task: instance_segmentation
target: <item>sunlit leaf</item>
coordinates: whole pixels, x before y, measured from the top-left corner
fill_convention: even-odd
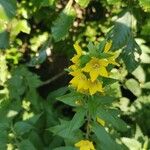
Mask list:
[[[76,2],[77,3],[82,7],[84,8],[87,7],[90,1],[91,0],[75,0]]]

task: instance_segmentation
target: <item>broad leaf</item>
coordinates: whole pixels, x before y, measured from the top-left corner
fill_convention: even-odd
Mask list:
[[[140,56],[141,54],[141,50],[137,43],[136,43],[132,37],[130,38],[129,39],[127,45],[124,47],[120,56],[120,58],[121,56],[125,64],[128,71],[131,72],[135,70],[138,66],[140,62],[139,54]]]
[[[123,49],[120,57],[122,58],[126,66],[128,71],[131,72],[138,66],[140,61],[139,58],[140,53],[141,55],[141,50],[140,48],[133,38],[132,31],[131,29],[136,27],[134,26],[133,28],[133,24],[132,22],[136,20],[130,12],[126,12],[123,16],[118,19],[115,24],[111,31],[108,33],[107,38],[112,40],[113,41],[112,50],[117,50],[123,47],[124,47]]]
[[[2,6],[5,11],[6,15],[10,18],[14,17],[16,12],[16,0],[0,0],[0,6],[1,8]]]
[[[10,35],[12,35],[10,36],[14,38],[21,32],[28,34],[30,33],[30,28],[26,20],[21,20],[13,19],[11,23],[13,30],[12,30]]]
[[[20,150],[36,150],[36,149],[32,143],[28,140],[24,140],[20,143],[19,144],[18,146]]]
[[[79,105],[75,102],[82,100],[83,96],[83,95],[79,93],[75,93],[73,92],[68,94],[67,94],[57,98],[57,100],[58,100],[68,105],[73,106],[77,106]]]
[[[0,49],[4,49],[8,48],[9,44],[9,33],[6,31],[4,31],[0,33]]]
[[[55,134],[60,136],[64,138],[71,139],[76,138],[74,137],[78,136],[78,131],[79,133],[78,129],[82,126],[84,122],[85,110],[81,109],[78,109],[78,110],[71,121],[62,121],[61,119],[61,124],[50,128],[49,130]]]
[[[71,26],[72,25],[76,15],[75,12],[70,3],[68,3],[66,7],[60,14],[53,24],[52,29],[51,27],[53,38],[54,36],[55,41],[59,41],[64,38],[67,34]]]
[[[93,123],[92,125],[92,129],[95,134],[100,142],[101,143],[100,145],[102,150],[122,150],[121,146],[120,146],[110,137],[109,133],[107,133],[105,129],[101,126],[96,123]]]
[[[130,12],[126,12],[122,17],[118,18],[118,19],[115,24],[113,28],[110,31],[107,36],[109,38],[112,40],[112,48],[113,50],[117,50],[124,46],[125,44],[126,46],[129,36],[131,36],[131,25],[132,17],[133,17],[131,13]]]
[[[119,113],[115,110],[107,109],[105,109],[101,107],[99,107],[97,111],[97,116],[101,118],[107,123],[109,123],[118,130],[122,131],[126,131],[127,130],[127,126],[125,122],[118,117],[119,114],[116,113]]]
[[[53,149],[56,150],[77,150],[77,148],[69,146],[65,146],[67,147],[60,147]]]
[[[29,132],[33,129],[33,126],[26,122],[20,121],[21,122],[16,122],[14,126],[14,130],[17,134],[18,135],[22,135]]]

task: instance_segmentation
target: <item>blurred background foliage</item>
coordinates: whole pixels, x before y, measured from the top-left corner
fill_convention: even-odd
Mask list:
[[[117,101],[113,105],[121,110],[122,114],[121,118],[128,124],[129,128],[127,132],[119,133],[113,130],[112,133],[115,137],[121,137],[122,142],[131,150],[146,150],[150,149],[149,139],[150,135],[150,65],[150,0],[77,0],[73,1],[61,0],[0,0],[0,150],[13,150],[17,149],[24,150],[31,150],[54,149],[59,146],[64,145],[63,139],[53,134],[47,129],[58,124],[60,118],[64,118],[69,119],[73,116],[74,112],[70,107],[60,102],[56,101],[56,97],[60,96],[67,92],[67,85],[70,78],[63,70],[69,66],[69,59],[73,56],[74,52],[73,46],[74,42],[78,40],[82,47],[86,49],[86,45],[90,42],[97,44],[101,41],[103,41],[107,34],[111,30],[117,19],[129,10],[131,13],[120,19],[120,23],[125,23],[127,27],[130,19],[132,32],[136,42],[142,51],[140,57],[141,61],[139,66],[134,65],[134,62],[129,55],[136,52],[131,45],[122,49],[123,53],[120,57],[121,67],[111,70],[111,76],[119,81],[112,85],[109,90],[111,95],[117,97]],[[126,28],[118,28],[116,23],[116,37],[114,37],[114,42],[118,42],[118,48],[122,40],[131,41]],[[139,54],[135,54],[137,59],[139,58]]]

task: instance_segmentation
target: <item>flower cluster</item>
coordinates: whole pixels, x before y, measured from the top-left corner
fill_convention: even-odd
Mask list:
[[[108,57],[99,57],[90,55],[90,53],[83,51],[76,41],[76,43],[74,45],[75,51],[76,49],[76,53],[74,56],[71,60],[73,64],[68,68],[71,70],[69,74],[73,76],[73,78],[70,82],[71,86],[72,86],[77,89],[77,91],[84,93],[88,93],[88,94],[92,95],[98,92],[103,93],[104,91],[103,85],[102,81],[97,77],[109,77],[109,72],[107,68],[109,64],[118,65],[119,65],[115,60],[117,57],[116,53],[112,52],[109,51],[112,45],[112,42],[110,41],[106,43],[102,52],[100,53],[106,56]],[[81,58],[87,56],[88,56],[87,62],[83,65],[81,65]]]

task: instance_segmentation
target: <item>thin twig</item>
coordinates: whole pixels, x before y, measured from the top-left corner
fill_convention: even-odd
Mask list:
[[[42,86],[50,83],[56,80],[60,77],[64,75],[65,73],[65,71],[62,72],[54,76],[48,80],[43,82],[40,86]]]

